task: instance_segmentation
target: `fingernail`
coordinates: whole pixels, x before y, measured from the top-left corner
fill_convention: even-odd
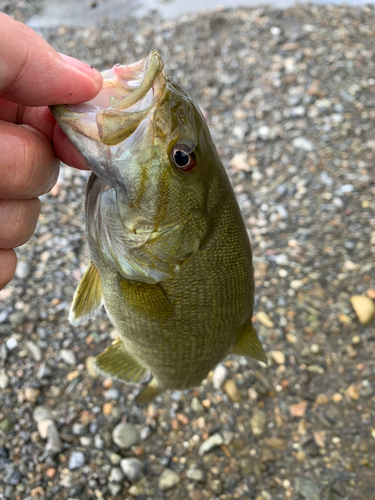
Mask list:
[[[79,60],[64,54],[60,53],[60,56],[71,66],[72,66],[77,69],[81,72],[89,76],[93,79],[96,80],[101,80],[102,78],[100,73],[94,68]]]

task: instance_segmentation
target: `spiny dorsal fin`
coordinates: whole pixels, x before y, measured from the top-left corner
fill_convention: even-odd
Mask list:
[[[98,271],[91,261],[90,262],[75,292],[69,316],[69,321],[73,326],[77,326],[85,322],[91,317],[97,315],[103,304],[102,291],[101,283]]]
[[[100,372],[107,376],[126,382],[139,383],[147,380],[149,373],[148,369],[141,364],[136,358],[129,354],[123,342],[119,337],[108,348],[94,359],[95,368]]]
[[[250,357],[262,362],[267,363],[267,358],[265,354],[261,344],[253,327],[251,323],[245,326],[243,330],[240,334],[236,343],[232,350],[232,354],[242,355],[245,356]]]
[[[136,402],[140,405],[145,405],[150,403],[153,399],[159,395],[163,392],[165,392],[160,387],[156,379],[154,377],[145,388],[139,393],[135,399]]]

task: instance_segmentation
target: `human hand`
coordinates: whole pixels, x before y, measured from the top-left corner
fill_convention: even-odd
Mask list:
[[[14,248],[25,243],[34,232],[40,209],[39,196],[49,191],[57,180],[59,169],[59,157],[63,162],[78,168],[88,168],[84,159],[63,133],[54,119],[47,106],[55,104],[70,104],[84,102],[94,98],[101,88],[102,80],[100,73],[72,57],[61,55],[31,29],[0,12],[0,209],[0,290],[13,278],[17,260]]]

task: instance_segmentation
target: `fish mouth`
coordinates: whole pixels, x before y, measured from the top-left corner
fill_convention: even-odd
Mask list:
[[[101,90],[95,98],[84,103],[73,105],[57,105],[50,108],[53,114],[64,130],[69,134],[69,129],[73,131],[101,142],[109,146],[117,145],[131,135],[145,118],[152,113],[156,105],[162,97],[165,87],[165,78],[163,72],[163,62],[159,51],[151,51],[147,58],[129,65],[116,64],[112,69],[101,72],[103,79],[103,85]]]

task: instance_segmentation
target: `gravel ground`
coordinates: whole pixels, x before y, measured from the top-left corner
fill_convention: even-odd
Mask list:
[[[234,356],[221,364],[201,386],[191,391],[167,393],[143,410],[133,404],[135,388],[98,377],[92,372],[91,359],[108,345],[115,334],[105,315],[75,329],[66,321],[71,299],[88,260],[83,210],[86,175],[63,166],[58,185],[44,198],[40,223],[32,240],[18,251],[20,261],[15,280],[0,293],[0,499],[177,499],[305,500],[375,499],[375,325],[360,323],[349,301],[354,294],[375,298],[375,177],[373,166],[375,151],[375,8],[300,5],[284,11],[267,8],[220,11],[166,22],[155,17],[110,21],[89,29],[60,29],[42,34],[55,48],[104,69],[117,62],[134,62],[156,47],[162,51],[168,70],[201,105],[237,194],[253,245],[256,287],[255,323],[271,362],[267,368],[254,361]],[[23,1],[23,20],[32,5]]]

